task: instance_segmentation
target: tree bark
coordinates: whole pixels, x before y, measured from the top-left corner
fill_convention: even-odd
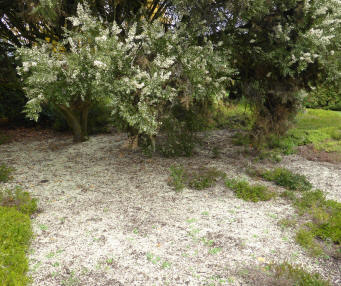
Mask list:
[[[88,110],[84,115],[84,117],[86,120],[82,121],[80,119],[75,113],[72,109],[64,105],[57,105],[65,117],[69,126],[72,130],[73,134],[73,140],[75,143],[82,142],[86,141],[88,136],[84,135],[83,126],[82,127],[83,123],[85,127],[85,130],[87,130],[87,121]],[[81,119],[83,119],[83,112],[81,114]]]

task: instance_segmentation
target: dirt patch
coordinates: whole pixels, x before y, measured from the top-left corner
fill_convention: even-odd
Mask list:
[[[33,279],[33,285],[45,286],[62,285],[254,285],[238,272],[248,266],[262,266],[269,262],[280,262],[287,261],[302,265],[309,271],[316,271],[339,286],[340,265],[334,261],[320,260],[310,257],[294,242],[294,233],[280,228],[277,223],[280,219],[294,215],[295,211],[287,201],[280,199],[256,203],[241,201],[220,182],[208,189],[199,191],[187,188],[177,194],[167,183],[171,165],[178,164],[195,167],[204,166],[225,172],[229,178],[248,177],[243,171],[250,164],[250,160],[239,155],[241,150],[230,144],[231,133],[225,131],[213,131],[192,158],[167,159],[159,157],[146,158],[138,152],[124,153],[120,148],[128,136],[124,134],[94,136],[87,142],[74,145],[71,137],[45,138],[28,142],[18,141],[0,146],[1,160],[15,168],[14,180],[3,186],[10,187],[21,185],[38,199],[42,211],[33,220],[35,236],[30,250],[30,273]],[[296,154],[285,158],[281,165],[309,176],[314,186],[325,190],[328,196],[341,202],[341,168],[334,164],[309,161]],[[213,159],[211,150],[217,140],[221,146],[220,158]]]
[[[307,145],[303,146],[298,147],[298,154],[304,158],[311,161],[315,161],[328,162],[336,164],[339,164],[341,161],[341,154],[334,152],[328,152],[315,149],[313,145]]]

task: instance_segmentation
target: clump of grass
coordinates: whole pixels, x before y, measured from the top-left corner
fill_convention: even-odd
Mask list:
[[[21,187],[17,187],[14,189],[0,190],[0,205],[2,206],[15,208],[22,213],[25,214],[31,215],[37,211],[37,199],[31,198],[30,194],[27,192],[23,191]]]
[[[11,141],[10,137],[7,136],[7,135],[0,133],[0,145],[8,143]]]
[[[8,168],[5,164],[1,164],[0,167],[0,182],[6,182],[10,180],[11,178],[11,174],[14,170],[13,168],[9,167]]]
[[[283,228],[292,228],[296,226],[297,222],[295,219],[288,218],[284,218],[278,221],[278,225],[282,227]]]
[[[176,191],[182,191],[186,186],[197,190],[201,190],[206,189],[215,185],[217,181],[225,176],[225,174],[215,168],[207,168],[203,167],[196,169],[191,169],[185,170],[183,166],[171,166],[170,170],[171,172],[170,176],[169,183]]]
[[[264,268],[248,269],[245,271],[243,271],[243,276],[247,278],[250,284],[256,286],[294,286],[330,286],[329,281],[323,280],[318,273],[310,273],[308,272],[300,266],[291,264],[284,262],[285,263],[277,264],[271,263]]]
[[[275,196],[275,194],[267,189],[267,187],[262,185],[251,185],[245,180],[228,179],[225,181],[225,185],[233,190],[237,197],[246,201],[258,202],[259,201],[267,201],[271,199],[271,198]]]
[[[320,256],[323,252],[322,248],[316,241],[314,236],[312,232],[304,228],[300,228],[296,234],[295,239],[297,243],[307,250],[308,250],[309,253],[314,256]]]
[[[26,258],[26,254],[32,234],[30,219],[28,215],[24,214],[13,208],[4,207],[0,206],[0,277],[1,285],[27,285],[31,281],[26,275],[28,268],[28,259]]]
[[[175,166],[175,165],[170,167],[170,172],[169,184],[176,190],[174,191],[179,191],[183,190],[185,186],[186,176],[184,169],[182,166]]]
[[[290,190],[299,191],[307,191],[311,189],[312,187],[311,183],[310,183],[304,175],[302,175],[294,173],[287,169],[283,168],[277,168],[275,169],[261,172],[261,176],[265,179],[269,181],[272,181],[278,185],[286,188]]]
[[[341,258],[341,203],[331,200],[326,200],[325,196],[322,191],[318,190],[305,193],[301,198],[296,199],[295,205],[301,215],[304,215],[311,220],[305,224],[305,227],[299,230],[296,236],[296,241],[302,246],[310,251],[314,255],[320,255],[322,251],[318,250],[317,240],[318,240],[325,245],[331,242],[333,255]]]

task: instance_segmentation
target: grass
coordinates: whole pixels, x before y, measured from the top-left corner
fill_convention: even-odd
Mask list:
[[[5,286],[20,285],[27,285],[30,280],[26,275],[28,268],[28,262],[26,255],[32,235],[30,220],[29,216],[20,212],[14,208],[0,207],[0,280],[0,284]]]
[[[228,188],[232,189],[237,197],[246,201],[258,202],[259,201],[267,201],[274,197],[275,195],[274,193],[268,190],[266,186],[260,185],[250,185],[246,180],[226,179],[225,184]]]
[[[31,198],[27,192],[23,192],[21,188],[17,188],[13,190],[4,190],[0,191],[0,285],[8,286],[17,285],[29,285],[30,279],[26,274],[28,270],[28,261],[26,255],[32,235],[31,223],[29,216],[37,210],[37,204],[36,200]]]
[[[170,171],[169,184],[173,187],[175,191],[181,191],[186,187],[198,190],[201,190],[209,188],[215,185],[218,180],[225,177],[225,174],[215,168],[210,168],[202,167],[195,169],[186,169],[182,166],[177,166],[173,165],[175,166],[171,166]]]
[[[291,264],[287,262],[279,264],[272,263],[267,265],[263,268],[258,267],[254,269],[247,268],[242,270],[241,275],[247,278],[250,285],[267,286],[274,286],[272,285],[281,286],[330,286],[331,284],[327,281],[322,279],[318,273],[310,273],[308,272],[300,266]]]
[[[261,177],[269,181],[271,181],[278,185],[294,191],[307,191],[311,189],[312,187],[311,183],[310,183],[304,175],[301,175],[284,168],[277,168],[275,169],[266,171],[262,171],[259,173]]]
[[[0,167],[0,182],[6,182],[10,180],[11,178],[11,174],[14,170],[13,168],[9,167],[8,168],[5,164],[1,164]]]
[[[295,127],[290,130],[289,131],[287,136],[291,138],[296,145],[301,145],[312,144],[317,150],[321,150],[329,152],[336,152],[341,153],[341,113],[333,111],[318,109],[307,109],[307,112],[298,115],[296,121]]]

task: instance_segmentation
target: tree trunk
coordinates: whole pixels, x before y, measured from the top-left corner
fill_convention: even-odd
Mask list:
[[[81,112],[81,132],[82,136],[86,141],[88,138],[88,129],[87,131],[88,125],[88,117],[90,106],[88,104],[84,106]]]
[[[81,114],[81,118],[82,120],[80,120],[79,116],[77,116],[73,110],[68,107],[64,105],[58,105],[59,108],[65,117],[69,126],[72,130],[73,134],[73,140],[75,143],[87,141],[87,136],[83,133],[87,131],[87,119],[88,111],[83,115],[83,111]],[[83,123],[85,128],[84,130],[83,128]],[[84,116],[85,120],[83,120]]]

